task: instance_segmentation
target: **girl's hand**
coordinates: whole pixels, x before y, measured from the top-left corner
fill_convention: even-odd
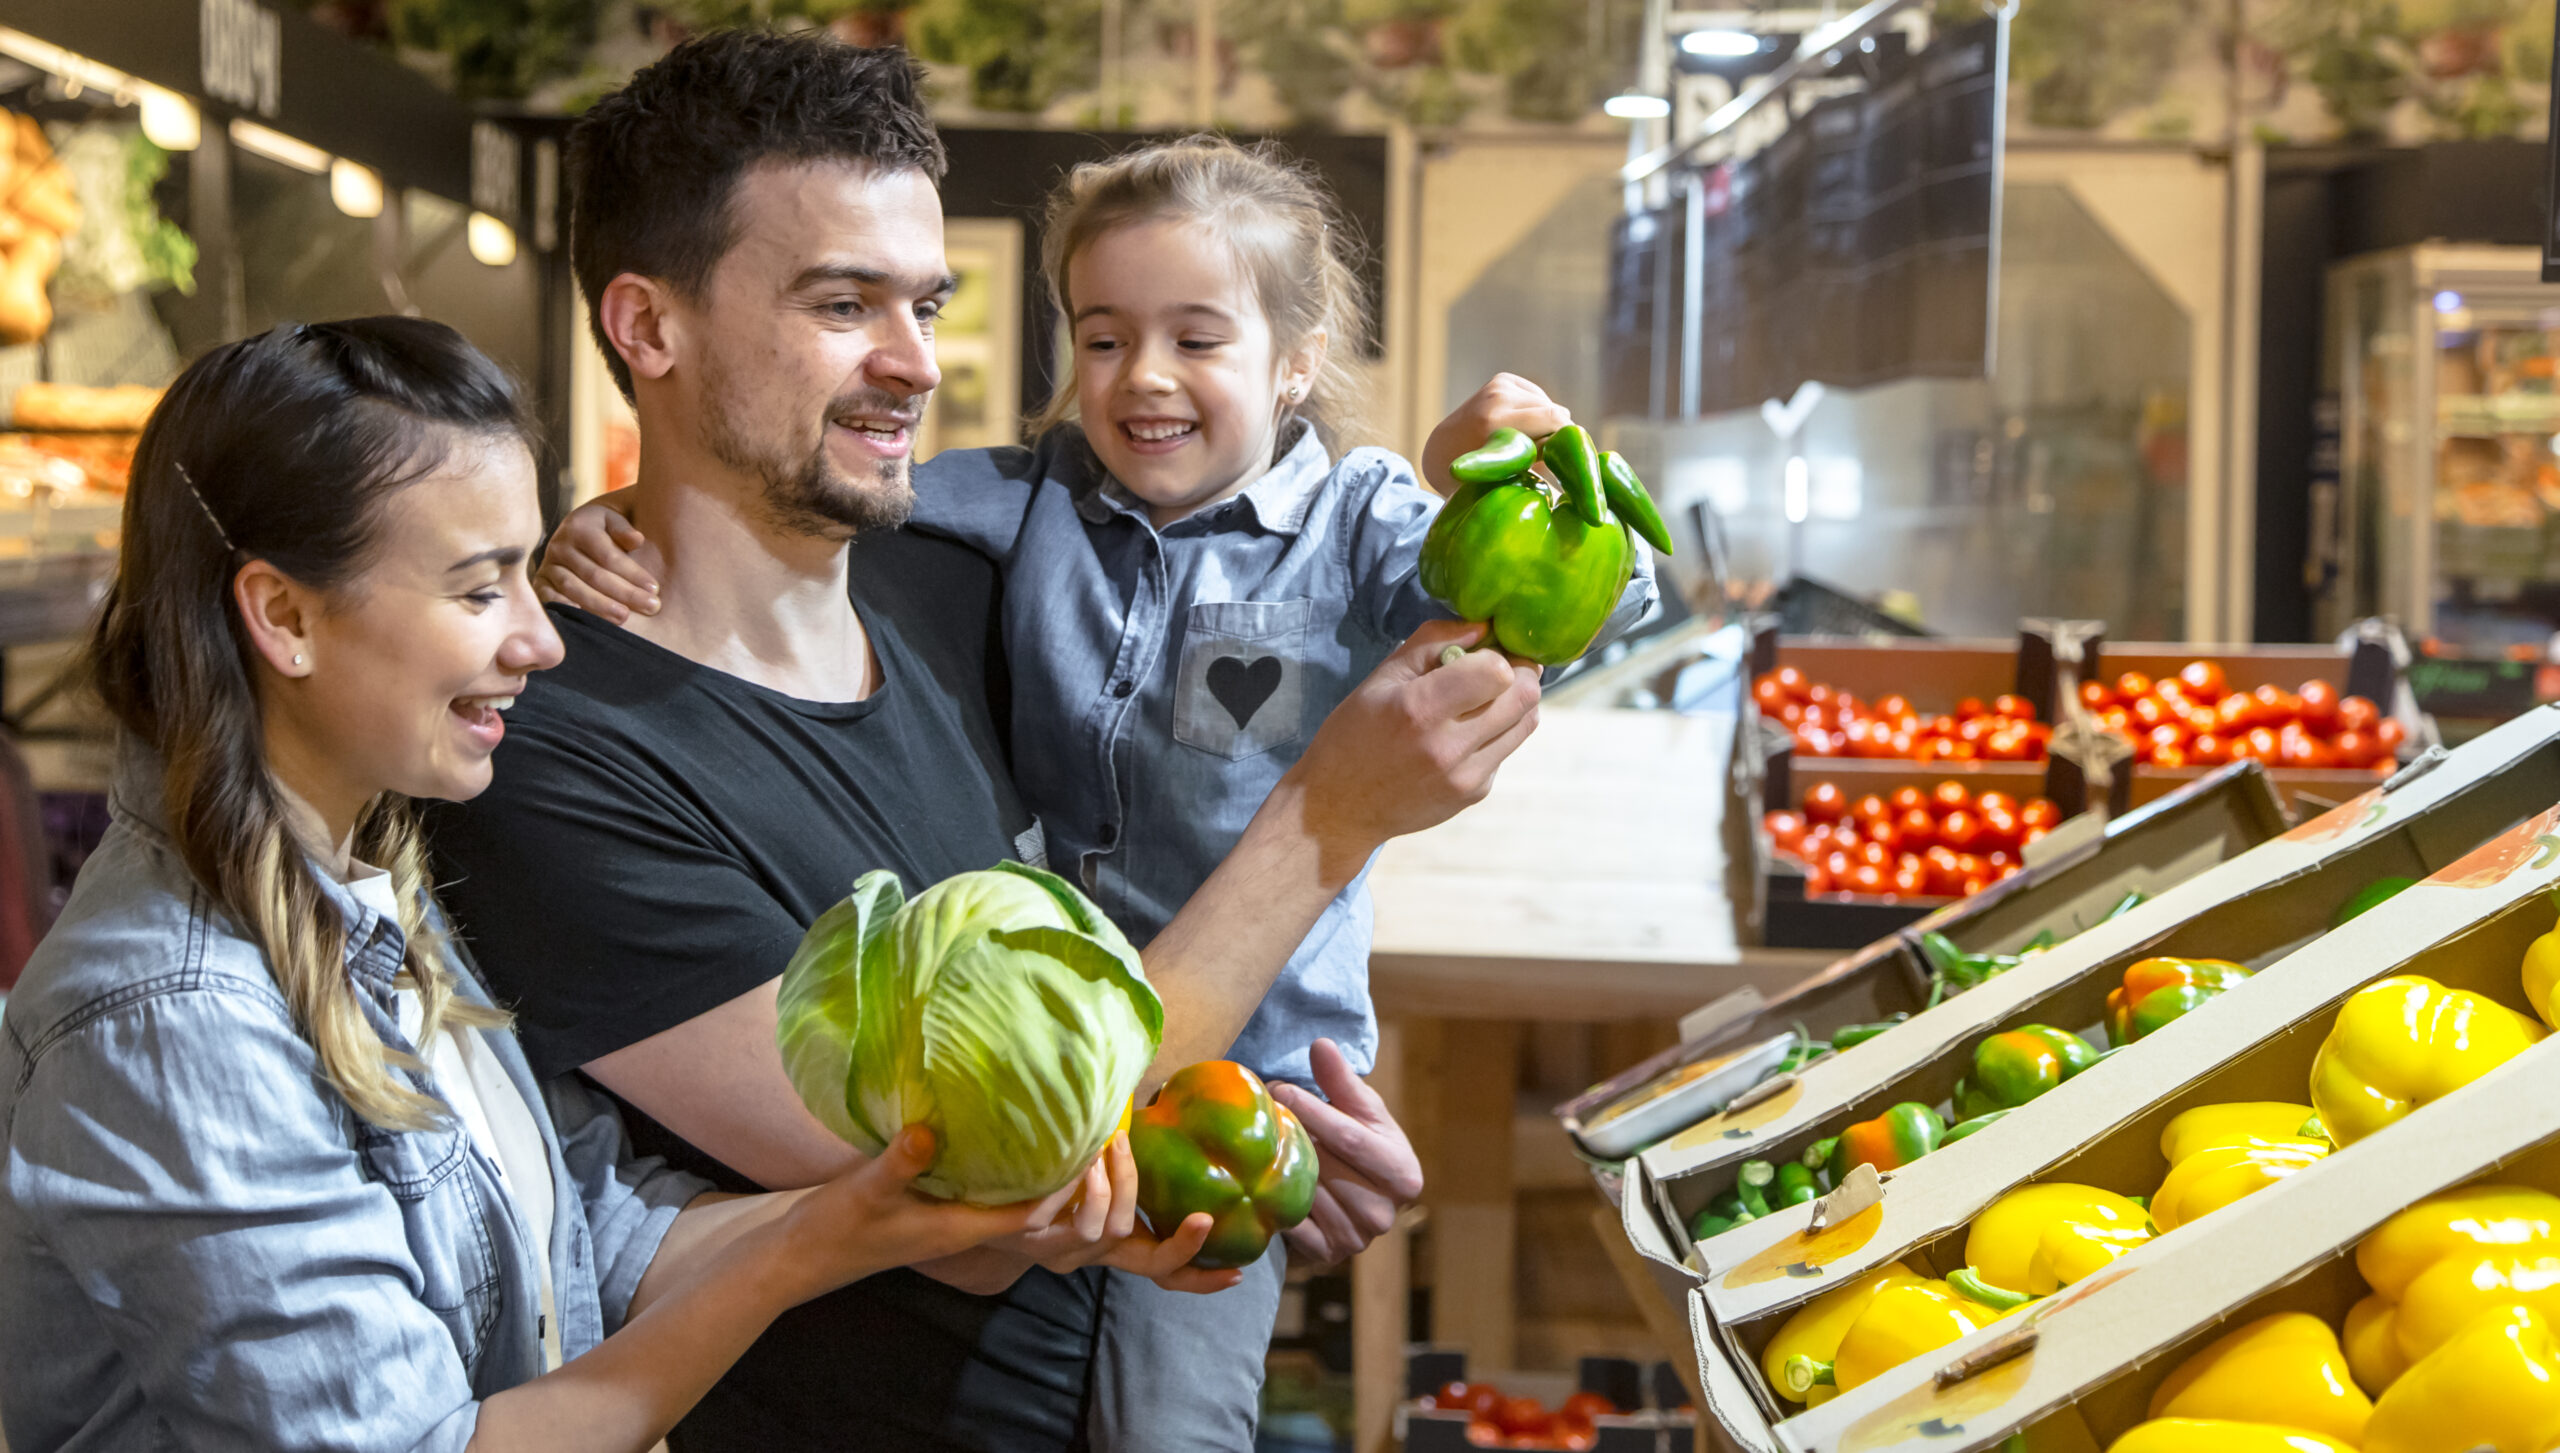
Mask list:
[[[936,1150],[933,1132],[921,1125],[910,1125],[878,1156],[800,1195],[782,1228],[789,1251],[785,1262],[809,1280],[804,1296],[816,1296],[882,1270],[947,1257],[993,1241],[1047,1226],[1076,1192],[1073,1186],[1040,1200],[990,1208],[926,1197],[911,1190],[913,1180],[930,1166]]]
[[[1125,1133],[1117,1135],[1071,1191],[1071,1199],[1052,1223],[1008,1240],[1003,1245],[1053,1272],[1064,1273],[1097,1263],[1145,1277],[1170,1290],[1206,1293],[1222,1290],[1241,1279],[1241,1271],[1189,1267],[1215,1225],[1205,1212],[1190,1215],[1169,1239],[1159,1240],[1137,1219],[1137,1174]]]
[[[1455,493],[1457,485],[1447,468],[1459,455],[1482,446],[1496,429],[1508,426],[1540,439],[1572,422],[1570,412],[1556,403],[1536,384],[1510,373],[1500,373],[1436,426],[1426,442],[1420,463],[1425,481],[1444,497]]]
[[[536,592],[544,601],[575,606],[617,625],[627,622],[631,614],[655,615],[660,607],[658,582],[634,557],[647,541],[625,514],[628,490],[606,494],[572,511],[555,530],[535,579]]]

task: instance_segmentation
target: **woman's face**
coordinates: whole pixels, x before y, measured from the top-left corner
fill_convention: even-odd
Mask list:
[[[541,538],[537,477],[528,449],[513,437],[473,437],[454,440],[438,468],[386,499],[371,560],[360,576],[319,600],[302,621],[303,674],[272,680],[267,708],[272,765],[339,831],[362,804],[384,790],[424,799],[464,800],[486,789],[504,718],[530,673],[559,663],[563,645],[533,593],[527,565]]]

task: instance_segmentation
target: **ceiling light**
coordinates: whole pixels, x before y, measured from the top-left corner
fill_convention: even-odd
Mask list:
[[[332,158],[326,151],[268,128],[247,121],[235,119],[228,124],[231,142],[247,151],[282,165],[314,175],[324,174],[330,170]]]
[[[476,260],[490,267],[506,267],[516,259],[517,243],[513,229],[499,219],[486,213],[474,211],[468,218],[466,228],[466,241],[469,252]]]
[[[164,151],[183,152],[195,150],[201,142],[201,119],[195,106],[185,98],[160,87],[151,86],[139,93],[140,125],[145,138]]]
[[[1761,49],[1761,37],[1748,32],[1720,29],[1706,29],[1690,32],[1682,37],[1680,44],[1685,54],[1704,57],[1738,58],[1756,55]]]
[[[330,167],[330,188],[332,200],[341,212],[352,218],[367,219],[378,217],[384,209],[384,191],[381,176],[371,169],[340,157]]]
[[[1666,98],[1630,92],[1609,97],[1603,104],[1603,111],[1611,117],[1626,120],[1660,119],[1669,115],[1672,107]]]

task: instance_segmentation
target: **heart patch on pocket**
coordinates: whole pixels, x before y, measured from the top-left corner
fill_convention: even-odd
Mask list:
[[[1302,599],[1265,602],[1198,602],[1186,610],[1175,694],[1175,737],[1180,742],[1219,757],[1238,761],[1299,742],[1307,731],[1306,642],[1313,601]]]
[[[1205,682],[1210,692],[1240,730],[1249,724],[1258,710],[1272,697],[1282,682],[1286,668],[1278,656],[1261,656],[1248,662],[1241,656],[1228,655],[1215,658],[1206,667]]]

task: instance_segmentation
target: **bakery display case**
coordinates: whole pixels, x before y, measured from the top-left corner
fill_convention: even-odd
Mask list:
[[[2334,269],[2330,279],[2331,386],[2338,404],[2338,487],[2325,521],[2315,512],[2315,550],[2326,550],[2336,574],[2321,606],[2330,622],[2386,613],[2443,651],[2468,657],[2545,656],[2560,627],[2560,315],[2560,287],[2541,284],[2534,249],[2427,245],[2355,259]]]

